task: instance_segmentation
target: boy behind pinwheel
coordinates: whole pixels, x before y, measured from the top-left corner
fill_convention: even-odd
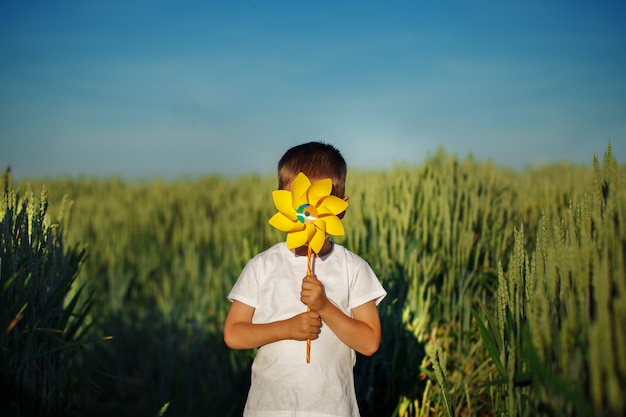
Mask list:
[[[369,356],[376,352],[380,344],[381,332],[377,306],[386,294],[376,275],[364,260],[344,247],[330,240],[330,235],[344,234],[339,219],[343,218],[348,199],[345,195],[346,163],[340,152],[334,146],[320,142],[310,142],[290,148],[280,160],[278,166],[278,190],[273,193],[274,202],[279,212],[269,221],[273,226],[288,233],[287,241],[278,243],[255,256],[247,263],[227,298],[232,302],[224,327],[224,341],[232,349],[258,349],[252,365],[251,385],[244,411],[246,417],[276,416],[359,417],[353,372],[357,352]],[[305,342],[311,342],[305,358]]]

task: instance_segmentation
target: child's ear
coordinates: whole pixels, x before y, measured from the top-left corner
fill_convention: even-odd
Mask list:
[[[347,209],[337,215],[338,218],[341,219],[345,216]],[[344,195],[343,200],[347,202],[349,199],[349,197]]]

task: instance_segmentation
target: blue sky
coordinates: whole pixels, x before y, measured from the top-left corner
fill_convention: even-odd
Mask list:
[[[351,168],[382,169],[401,163],[419,164],[440,147],[462,158],[472,153],[475,158],[517,168],[559,161],[590,164],[595,152],[602,156],[609,142],[620,164],[626,161],[626,3],[621,1],[487,0],[303,1],[232,1],[116,0],[36,1],[0,0],[0,165],[11,166],[16,177],[78,175],[137,178],[270,173],[286,148],[310,140],[324,140],[341,148]]]

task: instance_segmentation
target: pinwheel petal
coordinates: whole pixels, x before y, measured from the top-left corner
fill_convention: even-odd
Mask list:
[[[306,194],[308,189],[311,185],[311,183],[307,176],[301,172],[300,172],[293,181],[291,185],[292,202],[292,206],[295,210],[302,204],[306,203]]]
[[[324,216],[320,218],[325,222],[326,228],[326,233],[336,236],[344,236],[345,232],[343,225],[341,221],[337,216],[334,215]]]
[[[322,249],[325,242],[325,234],[321,230],[317,230],[314,234],[312,238],[311,237],[309,245],[311,249],[311,250],[317,254],[319,254]]]
[[[336,215],[341,213],[346,210],[348,206],[348,202],[338,197],[330,195],[319,201],[318,210],[318,215],[328,214],[332,214]]]
[[[303,229],[303,224],[297,221],[293,221],[283,214],[284,213],[279,212],[272,216],[269,221],[269,224],[281,231],[286,232],[290,232],[294,230]]]
[[[294,249],[302,246],[306,244],[308,240],[308,236],[309,236],[308,232],[305,228],[301,230],[288,233],[286,241],[288,249]]]
[[[313,224],[307,224],[307,232],[308,236],[307,238],[307,242],[310,242],[313,237],[317,231],[319,229]]]
[[[277,210],[288,218],[292,221],[297,221],[296,211],[292,205],[292,195],[290,191],[284,190],[276,190],[272,192],[273,200]]]
[[[312,183],[308,189],[307,194],[308,200],[311,205],[317,206],[319,201],[323,198],[329,196],[332,191],[332,180],[329,178],[321,180]]]

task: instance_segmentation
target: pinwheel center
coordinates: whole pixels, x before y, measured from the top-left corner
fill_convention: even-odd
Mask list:
[[[301,223],[306,224],[310,224],[317,220],[317,216],[318,214],[315,206],[308,204],[302,204],[297,211],[297,218]]]

